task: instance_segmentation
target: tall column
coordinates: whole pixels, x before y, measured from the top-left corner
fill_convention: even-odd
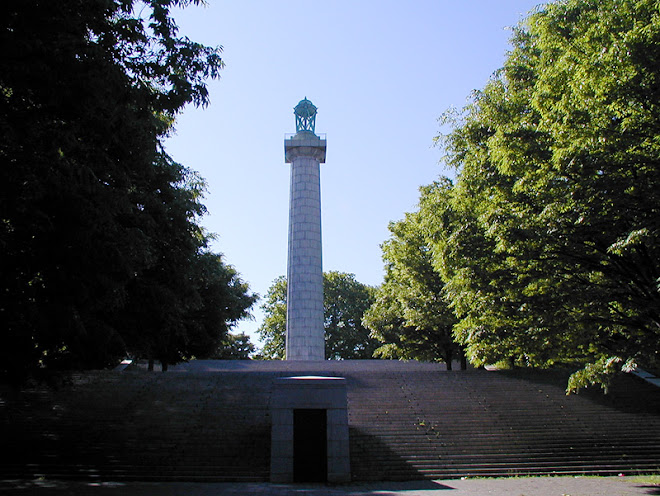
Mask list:
[[[286,360],[325,360],[321,224],[320,179],[320,163],[325,163],[326,140],[314,135],[314,121],[316,109],[306,98],[295,108],[297,131],[296,135],[285,140],[285,161],[291,164],[287,281]]]

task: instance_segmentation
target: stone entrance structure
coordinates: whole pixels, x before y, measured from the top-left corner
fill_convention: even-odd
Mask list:
[[[285,161],[291,165],[287,281],[286,360],[316,361],[325,359],[324,334],[322,253],[321,232],[320,173],[320,163],[325,163],[326,151],[326,140],[315,134],[316,107],[305,97],[294,109],[296,120],[296,134],[285,139]]]
[[[270,476],[272,482],[324,482],[341,483],[350,481],[349,436],[347,406],[346,379],[337,377],[299,376],[279,378],[274,381],[271,403],[272,430],[271,435],[271,469]]]

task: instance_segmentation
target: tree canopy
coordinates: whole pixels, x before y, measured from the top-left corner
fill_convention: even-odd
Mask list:
[[[265,301],[261,307],[265,315],[264,320],[257,331],[264,344],[261,350],[261,356],[266,359],[279,359],[281,360],[286,358],[286,343],[287,283],[286,276],[279,276],[270,286],[265,297]]]
[[[436,138],[446,151],[445,162],[457,170],[454,184],[445,177],[422,189],[418,210],[390,225],[391,238],[382,245],[387,274],[373,306],[365,315],[365,322],[384,344],[376,353],[392,357],[438,359],[455,338],[476,366],[506,361],[518,365],[543,367],[562,364],[578,368],[569,381],[569,391],[596,383],[606,388],[612,373],[659,362],[660,322],[660,101],[660,14],[655,0],[564,0],[538,7],[516,28],[505,64],[461,111],[448,111],[440,121],[452,130]]]
[[[371,337],[369,331],[362,323],[363,314],[370,306],[374,300],[375,289],[357,281],[354,274],[349,274],[336,271],[324,272],[324,316],[326,355],[327,359],[371,359],[377,346],[377,341]]]
[[[414,359],[432,361],[443,360],[451,370],[453,358],[460,355],[460,349],[454,341],[453,330],[456,318],[443,294],[444,284],[440,275],[434,268],[427,227],[421,211],[406,214],[405,219],[390,223],[391,236],[382,246],[386,272],[384,282],[378,289],[375,302],[365,314],[363,321],[382,345],[375,352],[377,356],[393,359]],[[423,196],[428,196],[432,190],[439,188],[446,192],[452,185],[447,180],[441,187],[439,182],[434,186],[423,188]]]
[[[169,9],[203,2],[182,0],[64,0],[56,2],[27,1],[3,3],[0,9],[0,132],[0,245],[3,251],[0,302],[4,334],[0,363],[7,371],[18,374],[34,366],[103,367],[122,355],[149,356],[171,363],[213,349],[235,321],[245,316],[254,299],[234,269],[208,250],[209,238],[198,222],[205,209],[201,202],[205,184],[196,173],[175,162],[164,150],[163,141],[171,131],[176,116],[187,103],[204,106],[209,103],[205,79],[217,77],[223,65],[219,48],[207,47],[180,36]]]
[[[252,358],[252,354],[256,351],[255,345],[251,343],[250,338],[247,334],[243,333],[239,334],[228,334],[224,342],[222,342],[216,354],[212,355],[211,358],[226,360],[248,360]]]
[[[427,213],[431,218],[451,211],[456,221],[439,224],[432,245],[434,265],[446,282],[446,295],[460,319],[455,331],[472,361],[480,365],[505,358],[540,366],[576,361],[586,365],[570,380],[570,390],[596,382],[606,385],[609,373],[658,359],[660,326],[660,134],[658,80],[660,76],[660,16],[655,0],[569,0],[549,4],[538,9],[516,28],[512,48],[503,67],[458,116],[447,115],[445,122],[454,125],[450,133],[439,138],[447,151],[447,162],[457,168],[458,177],[448,209]]]
[[[327,359],[370,359],[378,345],[376,341],[370,337],[369,332],[362,324],[362,318],[365,311],[374,302],[374,289],[357,281],[354,275],[336,271],[324,272],[324,311],[325,353]],[[285,359],[286,318],[286,300],[287,290],[286,277],[280,276],[273,283],[269,289],[262,307],[265,313],[264,321],[258,331],[263,342],[262,357],[268,359]]]

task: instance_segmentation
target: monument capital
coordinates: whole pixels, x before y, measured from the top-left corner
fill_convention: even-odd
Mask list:
[[[285,140],[285,163],[292,163],[295,158],[302,157],[310,157],[321,163],[325,163],[326,157],[326,151],[327,145],[326,140],[310,133],[297,133],[297,134]]]

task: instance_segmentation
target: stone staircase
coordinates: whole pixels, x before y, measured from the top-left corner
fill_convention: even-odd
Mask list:
[[[0,431],[6,462],[0,465],[0,479],[50,477],[97,480],[192,481],[265,481],[269,479],[270,435],[270,385],[275,377],[294,375],[327,375],[347,377],[352,475],[354,480],[389,480],[539,474],[610,474],[660,471],[660,389],[631,376],[618,379],[607,397],[596,390],[565,396],[566,373],[553,371],[490,372],[482,370],[445,372],[443,365],[411,362],[371,361],[322,362],[225,362],[199,361],[179,366],[164,374],[139,371],[95,372],[74,375],[57,389],[34,386],[14,395],[4,388],[0,397]]]
[[[353,477],[358,480],[392,480],[418,478],[448,478],[468,476],[492,476],[570,474],[607,474],[660,471],[660,390],[627,376],[616,382],[610,397],[604,397],[597,391],[565,396],[566,374],[549,372],[537,373],[527,371],[514,373],[473,370],[464,372],[418,371],[387,374],[361,374],[359,383],[350,387],[349,402]]]

